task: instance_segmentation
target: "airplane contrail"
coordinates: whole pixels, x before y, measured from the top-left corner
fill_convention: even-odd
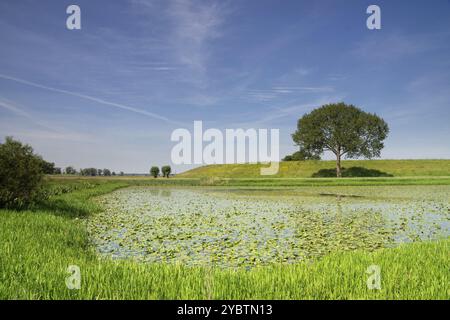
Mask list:
[[[81,98],[95,102],[101,104],[111,106],[120,109],[130,111],[135,113],[140,114],[170,123],[180,125],[180,123],[173,121],[166,117],[144,110],[121,104],[113,102],[108,101],[98,98],[83,94],[62,89],[55,88],[43,85],[37,83],[14,77],[3,74],[0,73],[0,78],[31,86],[42,89],[59,93],[61,93]]]

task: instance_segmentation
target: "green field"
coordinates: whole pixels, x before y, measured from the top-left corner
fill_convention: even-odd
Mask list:
[[[104,205],[97,196],[108,194],[123,187],[161,184],[159,188],[174,187],[197,190],[197,187],[179,186],[181,179],[126,178],[110,179],[87,179],[65,178],[50,181],[52,195],[49,200],[27,211],[0,210],[0,299],[331,299],[450,299],[449,285],[450,273],[448,268],[450,244],[448,238],[432,241],[420,241],[391,248],[380,248],[368,251],[364,248],[334,251],[322,256],[293,263],[272,263],[251,267],[222,268],[211,265],[189,266],[178,263],[144,263],[132,258],[115,260],[98,253],[87,228],[89,220],[105,211]],[[392,197],[403,202],[405,194],[422,194],[420,188],[424,188],[423,198],[417,199],[417,203],[433,203],[437,198],[448,220],[448,198],[446,189],[438,185],[429,190],[428,186],[406,187],[405,191],[386,186],[359,187],[331,186],[290,188],[289,196],[299,193],[324,193],[328,196],[351,200],[351,196],[376,193],[381,197]],[[368,265],[377,264],[382,270],[382,290],[368,290],[366,283]],[[64,283],[69,274],[66,270],[69,265],[76,265],[80,267],[82,277],[81,290],[69,290]],[[198,180],[191,180],[188,185]]]
[[[177,176],[184,178],[253,178],[310,178],[313,174],[322,169],[335,169],[335,161],[285,161],[287,162],[280,162],[279,174],[272,176],[260,176],[260,168],[264,165],[254,164],[237,164],[215,165],[204,166],[190,170]],[[450,176],[450,160],[345,160],[341,162],[343,168],[358,167],[363,167],[367,169],[372,169],[393,175],[395,177],[426,177]]]

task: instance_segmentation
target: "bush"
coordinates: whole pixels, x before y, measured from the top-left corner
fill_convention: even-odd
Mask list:
[[[392,177],[394,175],[374,169],[369,169],[361,167],[352,167],[348,168],[342,168],[342,177]],[[313,174],[312,177],[336,177],[336,169],[322,169]]]
[[[6,137],[5,143],[0,144],[0,207],[17,208],[21,208],[29,205],[43,196],[42,190],[43,174],[43,159],[39,156],[33,153],[32,147],[28,145],[24,145],[20,142],[15,140],[11,137]]]

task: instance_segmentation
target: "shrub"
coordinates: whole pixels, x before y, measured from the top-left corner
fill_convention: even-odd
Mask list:
[[[361,167],[352,167],[348,168],[342,168],[342,177],[392,177],[394,175],[374,169],[369,169]],[[313,174],[312,177],[336,177],[336,169],[322,169]]]
[[[5,143],[0,144],[0,207],[17,208],[21,208],[29,205],[43,196],[42,190],[43,172],[43,159],[34,153],[32,147],[15,140],[11,137],[6,137]]]

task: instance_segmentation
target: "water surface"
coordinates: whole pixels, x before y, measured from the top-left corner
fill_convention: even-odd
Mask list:
[[[449,202],[450,186],[376,186],[372,187],[304,187],[289,189],[177,188],[134,187],[120,190],[98,198],[105,210],[89,219],[88,224],[90,233],[100,253],[117,258],[132,258],[148,262],[182,263],[188,265],[251,266],[276,262],[291,263],[301,260],[320,257],[334,251],[363,249],[369,251],[384,247],[391,247],[403,242],[431,240],[450,236],[450,207]]]

